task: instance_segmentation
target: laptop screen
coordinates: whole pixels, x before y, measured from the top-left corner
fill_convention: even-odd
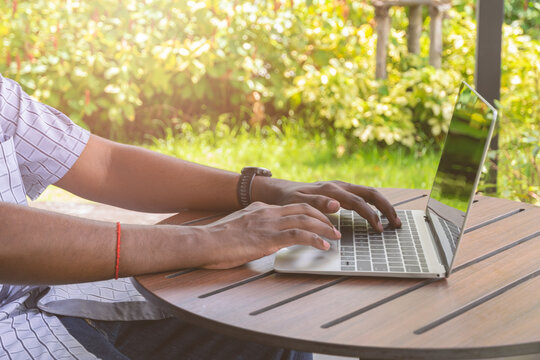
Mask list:
[[[496,118],[498,112],[465,83],[462,83],[459,94],[444,145],[440,161],[428,202],[426,212],[436,232],[448,266],[452,264],[465,223],[467,213],[472,201],[492,132],[492,124]]]

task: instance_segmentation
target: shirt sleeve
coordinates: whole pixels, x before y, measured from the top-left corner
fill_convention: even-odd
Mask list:
[[[2,140],[13,138],[17,160],[27,196],[34,200],[44,191],[47,186],[56,182],[64,176],[77,160],[87,144],[90,135],[88,131],[73,123],[66,115],[51,107],[34,100],[22,90],[19,84],[0,75],[0,123]]]

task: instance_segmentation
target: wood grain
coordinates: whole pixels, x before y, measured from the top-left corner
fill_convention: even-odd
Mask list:
[[[466,225],[467,228],[486,224],[464,235],[456,259],[456,271],[447,279],[438,281],[405,279],[278,274],[272,271],[273,257],[267,257],[238,268],[227,270],[197,270],[168,280],[163,273],[137,277],[137,287],[152,301],[166,307],[180,317],[220,332],[250,340],[309,351],[383,359],[406,358],[431,359],[435,358],[462,359],[540,353],[540,276],[518,282],[540,268],[540,236],[533,236],[540,231],[540,208],[510,201],[478,196]],[[406,201],[398,207],[405,209],[423,209],[427,202],[426,191],[403,189],[379,189],[393,203]],[[415,330],[455,313],[459,314],[421,334],[414,334]],[[520,284],[501,294],[496,292],[514,283]],[[491,223],[489,221],[510,213],[511,215]],[[323,324],[331,323],[345,318],[324,329]]]

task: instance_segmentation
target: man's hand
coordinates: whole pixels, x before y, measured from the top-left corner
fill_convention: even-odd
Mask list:
[[[56,185],[87,199],[133,210],[152,212],[177,212],[184,209],[198,210],[227,211],[237,210],[239,206],[236,194],[239,174],[203,166],[133,146],[122,145],[92,135],[84,151],[71,169]],[[389,220],[391,225],[399,227],[400,223],[392,206],[382,195],[372,188],[335,181],[314,183],[310,184],[256,176],[253,181],[252,192],[252,201],[260,201],[268,204],[283,205],[298,203],[307,203],[324,213],[336,212],[341,207],[354,210],[367,219],[373,228],[382,231],[382,227],[376,213],[368,204],[375,205]]]
[[[282,206],[268,205],[256,201],[244,209],[236,212],[216,222],[203,226],[207,232],[205,237],[216,245],[212,254],[208,254],[210,262],[203,267],[221,269],[234,267],[271,254],[282,248],[297,244],[311,246],[323,250],[328,250],[330,244],[321,237],[333,240],[339,239],[341,235],[324,214],[307,204],[294,204]]]
[[[338,211],[340,207],[356,211],[361,216],[365,218],[373,228],[381,232],[384,230],[377,214],[369,204],[373,205],[378,209],[388,218],[391,225],[395,227],[401,227],[401,222],[389,201],[385,198],[374,188],[351,184],[339,181],[334,181],[310,183],[302,183],[272,178],[255,177],[252,192],[252,199],[272,204],[281,205],[297,203],[307,203],[324,213],[333,213]]]

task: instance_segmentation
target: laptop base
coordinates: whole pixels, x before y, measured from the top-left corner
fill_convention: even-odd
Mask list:
[[[344,251],[351,251],[351,247],[346,246],[347,241],[344,239],[336,241],[328,240],[332,247],[327,252],[308,246],[297,245],[282,249],[276,254],[274,268],[275,272],[333,275],[389,277],[410,278],[438,278],[445,277],[446,273],[445,268],[441,263],[435,247],[435,243],[425,219],[425,212],[417,210],[409,210],[407,211],[399,211],[401,217],[408,217],[418,232],[419,236],[418,243],[409,246],[421,246],[424,254],[426,264],[423,270],[417,271],[413,268],[404,268],[400,271],[393,271],[387,267],[385,271],[377,271],[379,259],[372,259],[373,263],[368,271],[360,266],[365,263],[360,256],[363,252],[362,247],[368,245],[369,248],[380,248],[375,252],[384,253],[389,262],[393,252],[392,247],[399,247],[395,243],[399,243],[404,253],[406,253],[404,243],[412,240],[392,239],[396,236],[393,229],[384,230],[384,237],[378,234],[370,234],[376,239],[381,237],[385,240],[364,240],[365,244],[358,244],[358,233],[362,232],[362,225],[358,223],[358,217],[354,222],[354,231],[356,235],[355,244],[356,258],[351,259],[351,264],[344,263]],[[336,222],[336,216],[341,216],[340,227],[351,223],[344,218],[351,212],[343,209],[338,214],[330,215],[331,221]],[[396,229],[398,233],[404,229]],[[377,241],[383,245],[376,245]]]

